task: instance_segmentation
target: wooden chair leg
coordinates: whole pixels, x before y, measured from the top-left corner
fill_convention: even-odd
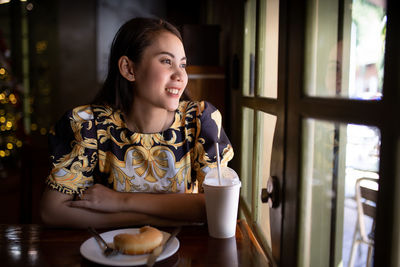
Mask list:
[[[354,240],[353,242],[352,249],[349,262],[348,267],[354,267],[355,257],[357,251],[358,245],[359,247],[360,241],[358,240]]]
[[[367,267],[371,267],[372,265],[372,255],[373,247],[372,245],[368,245],[368,250],[367,263]]]
[[[357,238],[359,231],[358,222],[358,218],[357,218],[355,230],[354,229],[353,237],[352,248],[348,265],[348,267],[353,267],[354,265],[354,260],[356,252],[359,242],[357,239]]]

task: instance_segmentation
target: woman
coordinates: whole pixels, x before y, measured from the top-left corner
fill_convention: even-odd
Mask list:
[[[223,130],[218,140],[218,132],[222,122],[212,119],[220,112],[207,102],[180,101],[188,80],[186,72],[186,56],[179,31],[168,22],[154,19],[136,18],[129,21],[122,26],[114,39],[110,55],[108,75],[102,89],[92,104],[78,107],[66,113],[56,125],[54,133],[49,138],[52,151],[53,168],[46,182],[48,186],[43,195],[41,213],[44,223],[54,226],[73,227],[113,227],[148,224],[155,225],[171,225],[205,221],[205,203],[201,185],[208,170],[216,165],[215,143],[218,142],[222,164],[226,165],[233,156],[233,150]]]

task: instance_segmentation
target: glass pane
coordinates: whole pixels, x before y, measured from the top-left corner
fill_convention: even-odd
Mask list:
[[[260,2],[260,17],[259,38],[261,42],[259,52],[260,63],[259,66],[259,77],[258,94],[265,97],[277,99],[278,59],[279,29],[279,0],[264,0]]]
[[[259,111],[257,113],[259,129],[258,143],[256,155],[257,164],[257,176],[258,178],[256,192],[261,192],[261,188],[267,188],[267,182],[270,176],[271,156],[277,117],[273,115]],[[262,239],[268,247],[271,247],[271,235],[269,211],[269,207],[267,203],[262,203],[261,199],[259,194],[254,194],[256,206],[256,222],[262,234]]]
[[[385,1],[343,0],[310,0],[311,3],[307,5],[306,39],[305,64],[305,93],[309,96],[346,98],[370,100],[381,98],[382,94],[384,49],[386,26],[386,16]]]
[[[245,205],[251,213],[252,210],[252,181],[253,173],[252,175],[253,163],[253,157],[254,135],[253,129],[254,121],[254,110],[244,107],[243,110],[242,145],[242,152],[241,175],[240,173],[242,185],[241,191],[241,195]]]
[[[256,0],[249,0],[245,2],[245,20],[244,38],[243,71],[243,82],[242,89],[243,95],[248,96],[254,96],[255,80],[255,61],[256,39]]]
[[[379,167],[380,133],[377,128],[363,125],[341,124],[310,119],[303,120],[303,134],[300,223],[299,266],[349,266],[349,261],[353,260],[355,266],[366,266],[368,258],[368,249],[372,249],[370,260],[373,261],[373,245],[375,212],[379,178],[378,171]],[[358,241],[363,239],[369,242]],[[372,197],[366,201],[367,196]]]

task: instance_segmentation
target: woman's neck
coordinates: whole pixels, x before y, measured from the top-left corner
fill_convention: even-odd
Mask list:
[[[151,107],[153,108],[147,108],[140,105],[133,105],[132,109],[129,114],[127,114],[126,122],[127,128],[134,132],[147,133],[155,133],[164,131],[170,127],[174,120],[174,113],[176,112],[166,110],[166,109]]]

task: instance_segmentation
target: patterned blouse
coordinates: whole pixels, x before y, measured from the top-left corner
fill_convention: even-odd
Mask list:
[[[187,193],[202,192],[202,182],[209,169],[216,166],[216,154],[215,143],[218,141],[222,166],[226,166],[233,156],[233,149],[224,131],[221,126],[220,113],[214,106],[207,102],[195,102],[181,101],[175,115],[174,121],[170,128],[162,132],[147,134],[133,132],[128,129],[125,123],[123,114],[119,111],[103,105],[88,105],[76,107],[65,114],[55,126],[54,130],[49,136],[49,142],[51,151],[52,169],[46,183],[54,189],[67,194],[78,194],[95,183],[100,183],[121,192],[172,192]],[[220,128],[220,135],[218,139],[218,132]]]

